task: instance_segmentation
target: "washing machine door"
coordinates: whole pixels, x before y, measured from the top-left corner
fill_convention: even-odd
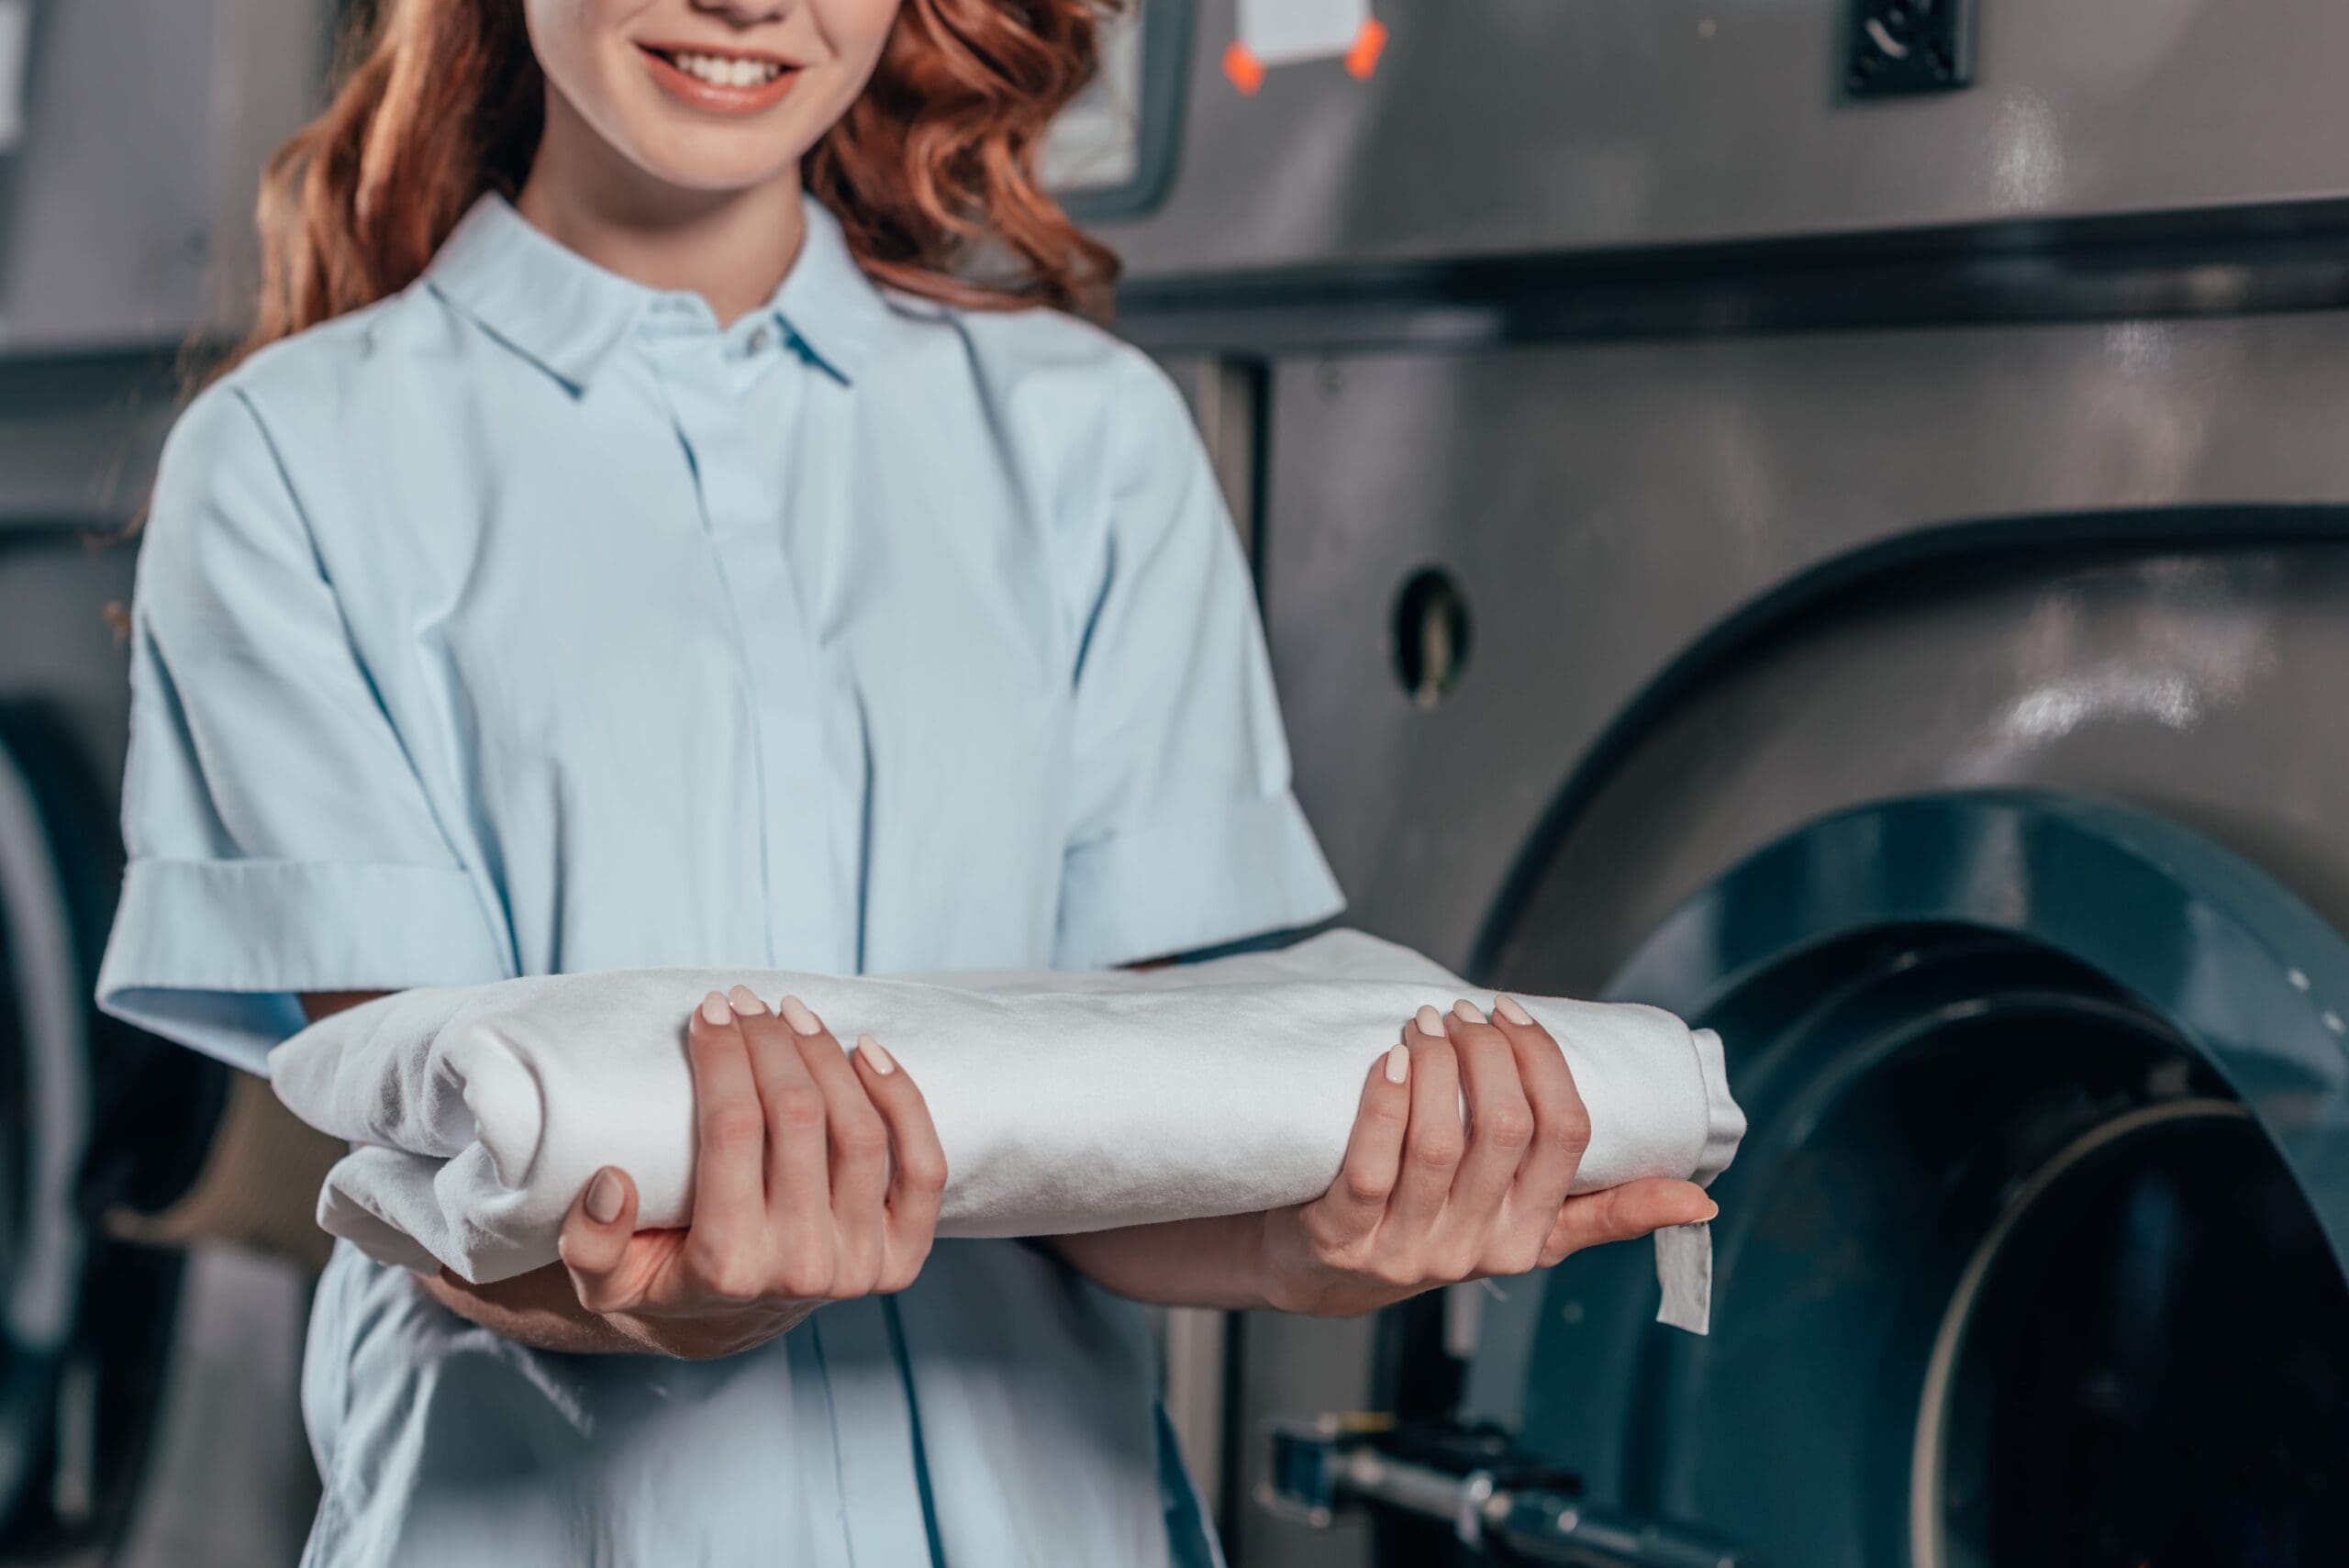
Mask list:
[[[16,1513],[50,1448],[55,1393],[78,1309],[88,1248],[72,1197],[91,1118],[91,1048],[82,954],[85,939],[72,888],[61,867],[48,782],[0,729],[0,1518]]]
[[[1798,829],[1731,870],[1671,915],[1620,971],[1610,995],[1664,1006],[1721,1031],[1753,1130],[1720,1184],[1714,1332],[1701,1340],[1656,1328],[1652,1263],[1634,1248],[1585,1253],[1490,1312],[1470,1381],[1470,1411],[1514,1427],[1530,1455],[1578,1475],[1593,1506],[1700,1530],[1768,1563],[1936,1568],[2349,1562],[2349,942],[2268,876],[2204,838],[2145,812],[2074,795],[2023,791],[1942,795],[1862,806]]]
[[[295,1271],[262,1259],[128,1244],[108,1234],[102,1215],[158,1207],[186,1184],[204,1160],[226,1094],[223,1069],[96,1014],[90,998],[118,876],[118,851],[98,786],[52,708],[19,700],[0,703],[0,1563],[192,1568],[293,1561],[316,1493],[291,1400],[307,1284]]]

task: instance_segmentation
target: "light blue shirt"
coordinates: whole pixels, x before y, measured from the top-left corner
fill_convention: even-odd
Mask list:
[[[297,993],[472,984],[520,975],[672,964],[866,971],[1110,966],[1324,918],[1340,898],[1297,807],[1246,569],[1180,398],[1147,359],[1057,314],[965,312],[882,293],[856,268],[833,219],[811,201],[806,246],[772,305],[722,330],[699,297],[647,289],[596,269],[489,197],[464,220],[418,286],[262,352],[195,401],[168,443],[139,570],[124,827],[131,859],[99,993],[107,1011],[250,1068],[300,1023]],[[832,1307],[765,1350],[710,1363],[540,1354],[459,1322],[394,1272],[341,1251],[319,1290],[304,1394],[326,1495],[307,1560],[317,1564],[905,1564],[941,1557],[960,1568],[1198,1562],[1208,1548],[1154,1407],[1152,1355],[1142,1316],[1017,1242],[945,1243],[902,1296]]]

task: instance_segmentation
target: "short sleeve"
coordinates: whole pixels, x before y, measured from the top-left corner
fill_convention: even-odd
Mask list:
[[[414,768],[361,662],[305,518],[255,409],[227,384],[196,400],[167,441],[141,550],[131,620],[131,724],[122,819],[129,861],[97,991],[106,1012],[257,1072],[269,1047],[302,1027],[298,993],[476,983],[501,978],[507,967],[484,899],[440,829]]]
[[[1056,960],[1061,968],[1097,968],[1155,959],[1311,924],[1338,912],[1344,901],[1291,789],[1290,762],[1250,574],[1203,448],[1177,392],[1155,367],[1135,355],[1110,417],[1106,530],[1087,587],[1074,687],[1073,817],[1064,862]]]

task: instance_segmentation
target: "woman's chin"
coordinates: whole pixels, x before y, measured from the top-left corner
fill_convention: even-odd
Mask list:
[[[686,138],[662,138],[656,146],[637,152],[629,158],[642,174],[662,186],[697,196],[718,198],[771,190],[780,183],[796,183],[799,161],[794,150],[777,150],[771,138],[758,147],[742,147],[739,138],[698,135]]]

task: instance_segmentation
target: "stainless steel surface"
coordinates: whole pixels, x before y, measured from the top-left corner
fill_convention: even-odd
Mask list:
[[[1259,545],[1258,492],[1262,477],[1264,377],[1261,365],[1230,355],[1179,354],[1165,356],[1162,361],[1187,404],[1244,549],[1253,560]]]
[[[2349,718],[2337,697],[2340,672],[2349,668],[2349,543],[2284,548],[2169,551],[2065,564],[2032,561],[1898,573],[1742,651],[1642,736],[1566,833],[1500,959],[1505,965],[1543,955],[1565,984],[1611,967],[1635,935],[1730,862],[1789,828],[1849,804],[1945,786],[2033,784],[2121,797],[2197,828],[2261,865],[2334,924],[2349,929],[2349,837],[2341,832],[2340,780],[2349,774]]]
[[[1384,0],[1377,10],[1392,37],[1374,79],[1361,83],[1332,63],[1275,69],[1259,94],[1241,95],[1212,64],[1233,35],[1234,0],[1201,0],[1177,175],[1170,196],[1152,217],[1106,228],[1139,279],[1486,255],[1666,245],[2234,206],[2349,194],[2339,150],[2349,131],[2336,66],[2349,48],[2349,10],[2330,0],[1984,0],[1974,86],[1944,96],[1861,104],[1840,102],[1847,0]]]
[[[298,125],[315,98],[326,59],[330,0],[35,0],[23,143],[0,158],[0,354],[47,354],[176,341],[202,324],[232,324],[252,278],[251,213],[256,172],[273,146]]]
[[[2349,315],[1679,340],[1485,354],[1283,361],[1274,372],[1264,595],[1304,800],[1361,919],[1455,966],[1471,959],[1476,932],[1550,800],[1625,706],[1710,631],[1804,578],[1869,549],[1980,522],[2005,522],[2024,539],[2200,508],[2317,507],[2349,503],[2349,456],[2337,438],[2338,409],[2349,405]],[[1431,712],[1413,706],[1394,676],[1387,639],[1396,594],[1430,562],[1456,575],[1467,599],[1474,646],[1454,694]],[[2221,534],[2323,520],[2232,513],[2208,521]]]

